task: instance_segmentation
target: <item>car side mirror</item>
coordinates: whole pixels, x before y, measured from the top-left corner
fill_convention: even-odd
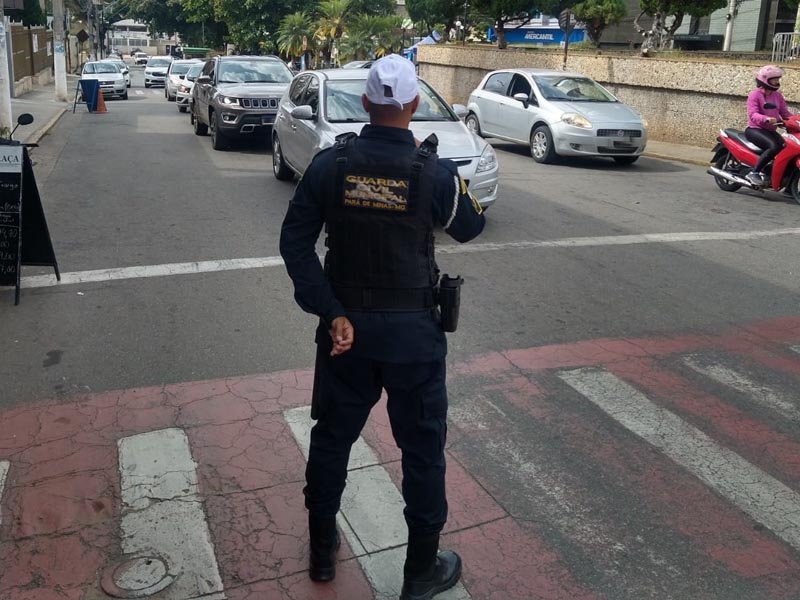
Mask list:
[[[294,108],[291,112],[291,116],[297,119],[302,120],[312,120],[316,117],[313,108],[309,105],[302,105]]]
[[[522,93],[517,93],[513,95],[513,99],[520,101],[526,109],[528,107],[530,103],[530,97],[528,94]]]
[[[210,83],[211,81],[211,77],[207,75],[201,75],[196,79],[196,83],[201,84]]]
[[[453,104],[452,107],[453,110],[459,119],[464,119],[468,113],[467,107],[462,104]]]

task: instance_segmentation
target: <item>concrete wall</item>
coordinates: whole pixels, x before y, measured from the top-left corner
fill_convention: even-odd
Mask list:
[[[692,59],[686,55],[663,58],[603,55],[573,52],[568,55],[567,69],[590,76],[606,87],[620,99],[636,108],[648,122],[648,134],[651,139],[704,146],[711,145],[721,127],[746,127],[746,96],[754,86],[754,74],[760,63]],[[554,51],[513,49],[499,50],[494,46],[431,45],[418,47],[419,75],[439,91],[449,102],[466,104],[470,93],[488,71],[501,68],[522,67],[561,69],[563,62],[563,52]],[[782,82],[782,91],[793,112],[800,112],[800,67],[782,65],[786,72]]]

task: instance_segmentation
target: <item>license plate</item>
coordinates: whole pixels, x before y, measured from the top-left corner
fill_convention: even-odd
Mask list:
[[[270,125],[274,123],[274,115],[263,115],[261,119],[262,126],[263,125]]]

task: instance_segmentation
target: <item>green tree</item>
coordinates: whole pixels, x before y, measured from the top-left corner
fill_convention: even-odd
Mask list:
[[[342,35],[346,29],[346,20],[349,15],[349,0],[321,0],[316,7],[317,22],[314,34],[317,49],[322,53],[326,62],[330,60],[331,50],[331,45],[343,36]]]
[[[7,10],[6,13],[10,18],[17,21],[22,21],[23,25],[30,26],[45,25],[47,21],[46,16],[40,5],[38,0],[24,0],[23,9]]]
[[[488,16],[493,20],[498,42],[498,48],[503,49],[507,47],[504,33],[506,24],[513,21],[520,21],[520,26],[530,20],[534,13],[531,8],[530,0],[473,0],[472,5],[474,12]],[[536,9],[545,14],[557,14],[566,3],[564,0],[543,0],[537,3]]]
[[[626,3],[625,0],[585,0],[572,7],[577,19],[585,24],[587,33],[591,41],[598,47],[603,31],[607,26],[618,24],[627,13]]]
[[[395,10],[396,4],[395,0],[350,0],[348,13],[352,15],[390,16],[395,14]]]
[[[644,36],[642,50],[644,54],[651,48],[656,50],[668,48],[675,32],[681,25],[685,15],[700,17],[705,16],[727,5],[727,0],[639,0],[641,12],[634,21],[634,29]],[[650,15],[653,20],[650,29],[643,28],[640,24],[640,20],[645,15]]]
[[[278,35],[277,42],[279,50],[287,56],[293,59],[300,56],[304,52],[302,47],[304,38],[308,39],[312,34],[312,29],[310,17],[304,11],[299,11],[286,15],[283,19],[278,29]]]
[[[460,0],[406,0],[406,9],[410,18],[416,25],[419,32],[429,34],[435,29],[436,25],[443,24],[443,28],[449,28],[464,11],[464,2]],[[474,5],[474,1],[470,5]]]

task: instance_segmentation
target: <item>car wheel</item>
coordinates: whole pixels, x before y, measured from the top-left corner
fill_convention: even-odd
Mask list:
[[[532,157],[537,163],[544,164],[548,164],[554,162],[556,158],[556,154],[553,145],[552,134],[547,126],[541,125],[532,132],[530,139],[530,149]]]
[[[219,124],[219,118],[218,113],[214,112],[211,116],[210,121],[210,133],[212,140],[212,148],[215,150],[225,150],[230,146],[229,141],[225,135],[220,131]]]
[[[128,95],[127,88],[125,92],[121,97],[124,100],[128,100]]]
[[[281,145],[277,135],[273,136],[272,149],[272,157],[273,173],[277,180],[286,181],[293,179],[294,173],[287,165],[283,157]]]
[[[179,105],[178,108],[179,112],[183,113],[187,112],[187,110],[186,106],[182,105]]]
[[[467,115],[465,120],[465,124],[468,129],[477,135],[482,137],[480,125],[478,118],[473,112]]]
[[[145,88],[150,88],[150,84],[146,82],[145,81],[145,85],[144,83]]]
[[[639,156],[615,156],[613,158],[616,163],[620,165],[630,165],[634,163],[638,160]]]
[[[207,135],[208,131],[208,127],[200,122],[196,115],[192,115],[194,116],[193,123],[193,127],[195,135],[202,136]]]
[[[131,86],[131,84],[129,81],[126,86],[128,88],[132,87]]]

